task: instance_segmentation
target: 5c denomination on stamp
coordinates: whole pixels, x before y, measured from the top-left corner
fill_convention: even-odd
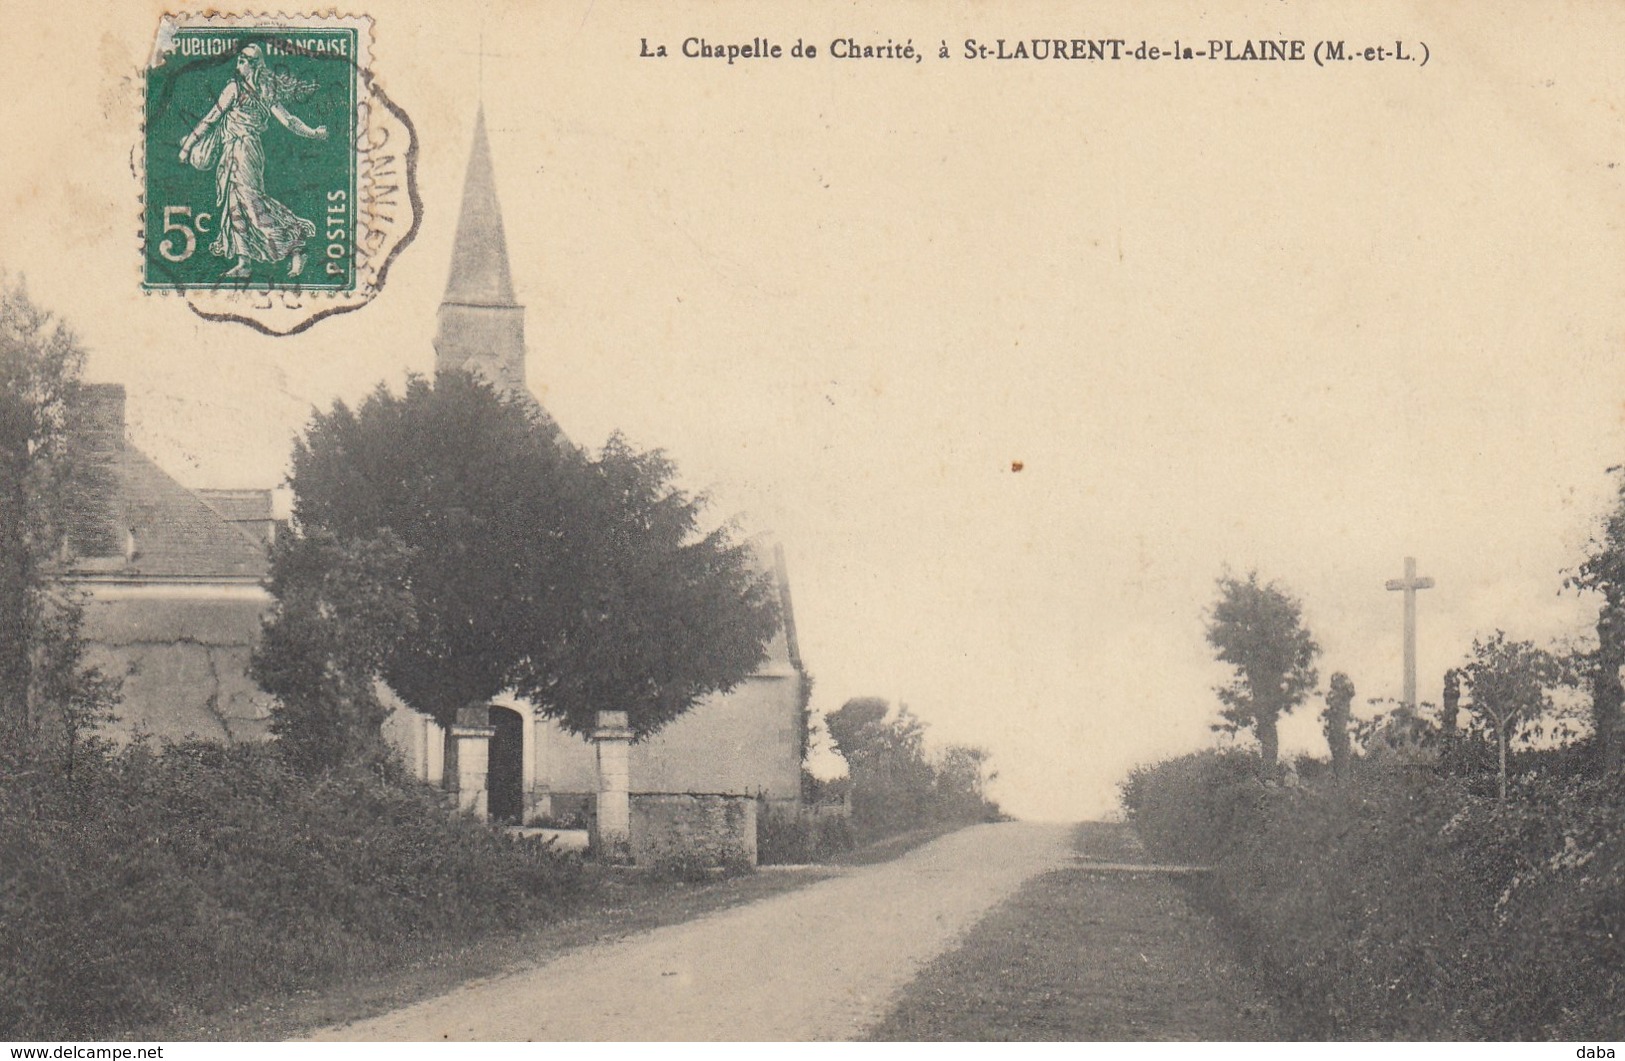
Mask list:
[[[143,160],[143,285],[148,291],[180,293],[197,313],[211,319],[238,321],[274,335],[301,331],[325,316],[358,309],[378,293],[393,258],[415,234],[419,211],[415,185],[416,141],[408,118],[384,95],[370,69],[371,20],[353,15],[272,16],[211,14],[166,16],[161,21],[146,78]]]

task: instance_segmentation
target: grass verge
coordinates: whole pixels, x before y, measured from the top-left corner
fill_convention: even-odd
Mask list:
[[[560,919],[450,947],[427,945],[402,949],[397,967],[359,981],[343,981],[222,1012],[177,1012],[173,1018],[132,1037],[182,1041],[254,1041],[287,1039],[319,1028],[372,1017],[445,992],[470,981],[517,972],[539,965],[573,948],[610,942],[644,931],[689,920],[793,890],[830,876],[833,871],[812,870],[793,875],[757,874],[696,883],[657,878],[632,871],[588,866],[582,895]]]
[[[406,955],[399,969],[362,983],[347,983],[221,1014],[182,1016],[179,1034],[153,1034],[154,1038],[239,1041],[288,1038],[318,1028],[376,1016],[450,990],[472,980],[514,973],[540,965],[571,949],[615,941],[637,933],[687,921],[797,889],[838,874],[842,869],[888,862],[964,826],[944,825],[902,833],[843,853],[822,865],[797,866],[794,874],[768,872],[696,883],[661,878],[632,871],[587,865],[583,896],[563,919],[453,948],[425,949],[422,954]]]
[[[1232,960],[1211,918],[1189,907],[1178,885],[1159,877],[1091,872],[1082,863],[1058,869],[1032,880],[977,924],[957,948],[929,963],[906,989],[891,1014],[866,1037],[884,1041],[1131,1040],[1270,1040],[1281,1036],[1275,1015],[1244,969]],[[1074,849],[1081,855],[1104,861],[1145,861],[1129,829],[1121,824],[1087,823],[1079,827]]]

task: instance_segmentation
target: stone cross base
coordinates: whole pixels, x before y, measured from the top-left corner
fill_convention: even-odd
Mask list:
[[[629,752],[632,736],[625,711],[601,711],[598,715],[598,727],[592,736],[596,749],[598,776],[597,806],[590,835],[591,847],[599,859],[615,862],[630,862],[630,839],[631,829]]]

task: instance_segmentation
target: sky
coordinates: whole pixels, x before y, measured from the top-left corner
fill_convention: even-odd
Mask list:
[[[1027,818],[1082,818],[1111,812],[1117,784],[1133,765],[1211,745],[1220,669],[1203,638],[1218,576],[1256,569],[1301,597],[1324,677],[1345,670],[1364,700],[1400,695],[1400,599],[1383,586],[1411,555],[1437,584],[1420,598],[1420,696],[1436,701],[1442,672],[1493,629],[1544,642],[1582,634],[1596,606],[1559,588],[1612,497],[1607,468],[1625,459],[1621,87],[1618,4],[1474,5],[1471,19],[1438,5],[914,3],[676,4],[373,2],[373,73],[416,128],[422,224],[372,305],[283,339],[196,317],[179,298],[140,292],[140,85],[162,4],[87,2],[72,20],[34,0],[5,0],[0,75],[14,104],[0,110],[0,268],[24,275],[33,298],[71,323],[89,351],[88,378],[126,384],[132,440],[188,486],[273,486],[310,411],[427,370],[475,115],[483,102],[528,344],[530,385],[572,439],[593,445],[620,429],[638,446],[664,448],[719,515],[777,535],[787,553],[801,646],[821,713],[863,694],[907,702],[938,743],[974,743],[992,751],[997,799]],[[1159,42],[1262,38],[1428,47],[1421,63],[1005,62],[965,59],[969,38],[1104,37]],[[749,62],[638,57],[643,38],[678,52],[685,40],[814,42],[819,58]],[[922,63],[829,58],[836,37],[924,48]],[[1283,727],[1286,748],[1321,752],[1314,700]]]

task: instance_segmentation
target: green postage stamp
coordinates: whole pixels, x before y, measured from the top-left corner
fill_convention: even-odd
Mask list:
[[[275,335],[300,331],[326,316],[359,308],[377,294],[392,259],[414,235],[418,211],[414,182],[416,151],[411,122],[383,93],[370,69],[371,20],[351,15],[267,16],[212,14],[163,18],[146,75],[143,129],[142,284],[150,292],[176,292],[206,318],[238,321]]]

